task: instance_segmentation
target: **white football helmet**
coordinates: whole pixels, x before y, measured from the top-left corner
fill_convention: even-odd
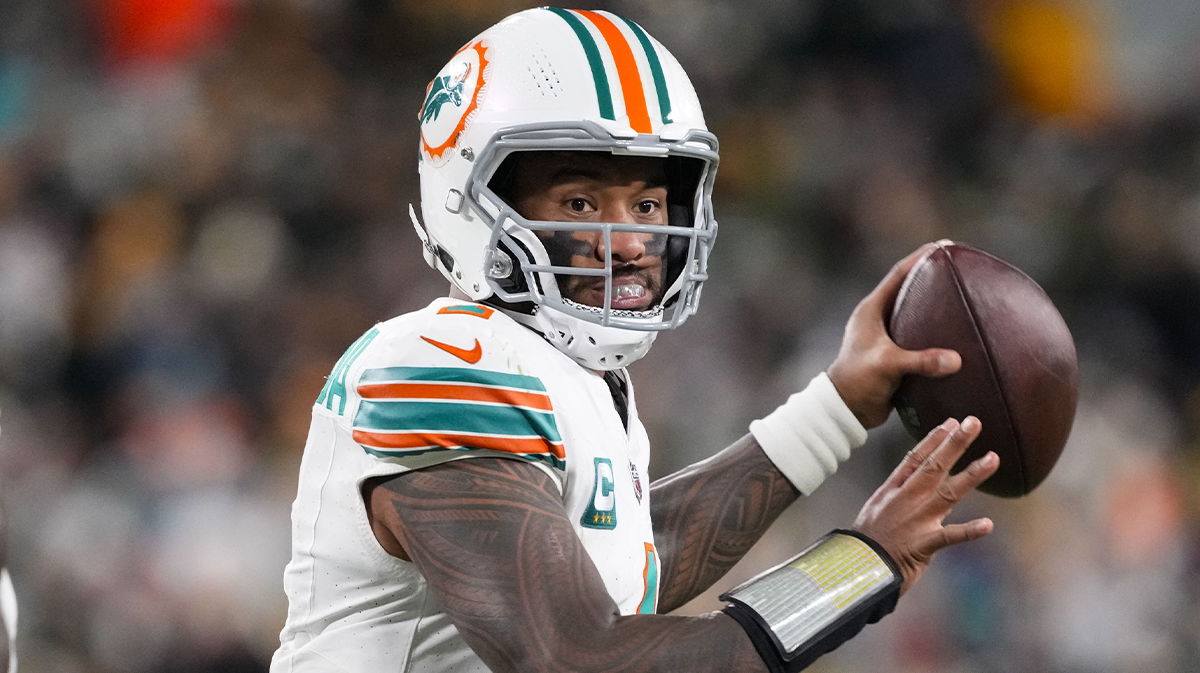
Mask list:
[[[462,48],[430,83],[420,115],[420,171],[423,226],[410,207],[412,219],[424,246],[425,260],[474,301],[488,300],[545,336],[552,344],[584,366],[602,371],[623,367],[645,355],[659,330],[675,328],[696,311],[717,226],[712,214],[711,193],[718,160],[718,140],[707,130],[693,86],[674,57],[635,23],[608,12],[540,8],[520,12],[489,28]],[[590,151],[663,158],[667,177],[669,225],[529,221],[513,210],[489,185],[503,161],[516,151]],[[666,234],[661,302],[644,311],[613,309],[613,270],[610,237],[615,232]],[[603,269],[583,269],[553,264],[536,232],[599,231],[606,251]],[[605,290],[604,306],[586,306],[562,296],[556,275],[602,276]]]

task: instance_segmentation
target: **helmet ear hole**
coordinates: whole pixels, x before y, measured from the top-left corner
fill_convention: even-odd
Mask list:
[[[446,249],[439,245],[436,248],[436,254],[440,262],[448,273],[453,273],[455,269],[455,260]]]

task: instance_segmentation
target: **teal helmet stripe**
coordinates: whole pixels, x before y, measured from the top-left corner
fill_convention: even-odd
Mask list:
[[[564,19],[574,31],[585,51],[592,73],[596,90],[601,118],[612,120],[616,119],[614,111],[611,92],[604,64],[598,47],[593,37],[581,20],[568,10],[554,7],[545,7],[550,11]]]
[[[644,49],[651,71],[658,99],[663,124],[671,123],[669,118],[671,110],[671,103],[662,65],[657,53],[646,32],[636,23],[624,17],[614,14],[628,25],[633,32]]]

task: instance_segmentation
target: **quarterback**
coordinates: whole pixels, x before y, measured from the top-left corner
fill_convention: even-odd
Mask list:
[[[420,115],[421,214],[410,212],[428,262],[451,282],[450,296],[375,326],[348,348],[316,399],[292,514],[293,555],[284,575],[289,611],[272,673],[412,671],[797,671],[889,612],[941,548],[989,534],[989,519],[943,526],[951,507],[997,469],[991,453],[952,477],[947,471],[981,430],[977,419],[949,420],[919,444],[862,508],[852,527],[818,538],[804,553],[727,593],[727,608],[698,618],[666,615],[720,579],[798,495],[812,493],[891,411],[889,401],[903,374],[942,376],[958,370],[960,359],[953,351],[903,351],[887,338],[883,318],[920,250],[896,265],[849,319],[841,351],[829,368],[774,412],[751,424],[748,435],[709,459],[648,484],[649,446],[626,367],[646,354],[659,331],[678,327],[697,310],[717,229],[710,198],[719,154],[687,76],[669,52],[635,23],[607,12],[539,8],[512,15],[466,44],[431,81]]]

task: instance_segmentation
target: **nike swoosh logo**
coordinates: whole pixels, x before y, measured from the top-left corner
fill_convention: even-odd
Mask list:
[[[476,338],[474,346],[471,350],[456,347],[448,344],[443,343],[422,335],[421,338],[432,345],[449,353],[465,361],[470,364],[475,364],[479,362],[482,356],[482,349],[480,344]]]

